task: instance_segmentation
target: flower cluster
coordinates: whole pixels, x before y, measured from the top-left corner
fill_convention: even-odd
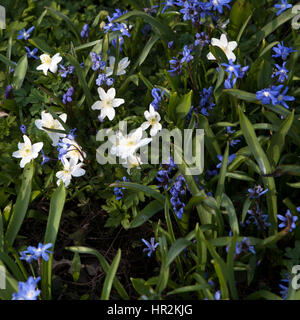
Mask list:
[[[122,191],[123,190],[127,188],[124,187],[115,187],[114,189],[114,193],[116,197],[116,200],[120,200],[124,195]],[[123,178],[123,182],[129,182],[131,181],[124,176]],[[118,179],[116,182],[120,182]]]
[[[35,279],[31,276],[30,276],[26,282],[19,282],[18,285],[18,291],[17,293],[13,293],[12,300],[37,300],[37,298],[40,294],[41,291],[36,288],[37,284],[40,280],[41,278],[39,277]]]
[[[173,186],[171,187],[170,191],[169,191],[172,196],[170,200],[171,203],[173,207],[175,213],[180,220],[183,216],[185,204],[182,200],[183,198],[186,194],[186,185],[185,180],[182,174],[180,174],[176,179]]]
[[[44,245],[41,243],[39,243],[37,248],[32,246],[28,246],[27,248],[28,249],[21,252],[20,253],[20,258],[21,260],[25,260],[26,262],[30,263],[34,260],[37,260],[41,258],[48,262],[49,258],[49,254],[50,254],[54,253],[47,250],[53,246],[52,243],[49,243]]]
[[[81,33],[80,34],[81,38],[88,38],[89,36],[89,28],[88,24],[85,24],[82,29]]]
[[[289,109],[289,107],[286,102],[287,101],[294,101],[296,97],[286,95],[287,92],[289,88],[288,85],[281,93],[281,91],[284,86],[283,85],[279,85],[277,86],[273,86],[270,88],[266,88],[256,92],[256,96],[257,100],[260,100],[262,104],[267,105],[271,104],[275,106],[276,105],[281,105],[287,109]]]
[[[71,86],[63,96],[63,104],[71,103],[72,102],[72,98],[74,93],[74,88],[72,87]]]
[[[224,70],[228,73],[228,77],[225,81],[224,85],[226,89],[230,89],[233,88],[236,83],[237,79],[242,79],[245,75],[248,70],[249,70],[249,66],[241,67],[240,63],[235,65],[232,60],[231,58],[229,61],[229,64],[223,63],[221,65],[227,68]]]

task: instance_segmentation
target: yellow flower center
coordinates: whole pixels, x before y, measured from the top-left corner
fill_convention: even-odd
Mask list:
[[[51,64],[51,59],[49,55],[46,55],[42,57],[42,63],[45,64]]]

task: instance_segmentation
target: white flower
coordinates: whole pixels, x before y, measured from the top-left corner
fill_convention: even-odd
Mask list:
[[[133,155],[126,158],[126,162],[121,165],[126,168],[127,168],[127,171],[129,175],[132,168],[140,168],[140,166],[142,163],[141,159],[139,155]]]
[[[111,150],[111,154],[115,154],[123,159],[125,159],[131,156],[133,156],[136,151],[141,147],[146,145],[152,141],[152,138],[146,138],[142,139],[143,129],[140,127],[133,132],[128,135],[124,136],[120,133],[116,138],[115,145]],[[110,141],[114,140],[111,137]]]
[[[72,177],[79,177],[85,174],[85,170],[80,167],[84,164],[82,163],[76,164],[74,160],[75,159],[70,159],[70,163],[68,160],[64,159],[64,168],[62,171],[58,171],[56,174],[56,176],[58,179],[57,184],[59,185],[61,181],[65,184],[66,188],[69,185]]]
[[[130,63],[130,60],[128,60],[128,57],[126,57],[119,61],[117,71],[117,76],[122,75],[126,73],[126,69]],[[115,61],[115,57],[111,56],[109,58],[109,67],[106,68],[106,75],[109,76],[113,74],[114,67]]]
[[[40,58],[41,62],[43,63],[36,68],[38,70],[42,70],[45,75],[47,75],[47,71],[49,70],[53,73],[56,73],[58,68],[58,63],[62,60],[62,56],[61,58],[60,53],[57,53],[51,58],[48,54],[44,54],[40,56]]]
[[[220,39],[212,38],[211,43],[212,46],[216,46],[221,48],[227,56],[228,60],[232,59],[233,63],[234,62],[236,61],[236,57],[234,53],[233,52],[237,46],[237,42],[235,41],[228,42],[227,38],[225,34],[222,34]],[[212,53],[210,51],[207,56],[208,60],[216,60],[216,59]]]
[[[65,153],[63,156],[62,162],[63,162],[68,158],[74,161],[75,164],[77,164],[79,160],[83,163],[85,156],[86,158],[86,154],[75,140],[66,138],[63,138],[62,141],[63,148],[65,149]]]
[[[20,167],[22,168],[33,159],[37,158],[39,153],[43,146],[43,142],[39,142],[32,145],[30,139],[25,135],[23,135],[23,137],[24,143],[19,142],[18,145],[18,151],[13,152],[12,156],[18,158],[22,158],[20,163]]]
[[[61,124],[58,120],[54,119],[50,113],[46,113],[45,111],[42,111],[41,116],[42,119],[39,119],[35,120],[35,124],[38,129],[46,131],[46,132],[51,139],[52,141],[52,146],[57,146],[59,141],[60,137],[65,137],[66,135],[62,133],[53,132],[45,129],[43,127],[51,129],[61,130],[65,130]],[[66,122],[67,116],[65,113],[58,116],[64,122]]]
[[[101,110],[101,112],[100,117],[103,119],[107,116],[109,120],[113,120],[115,116],[115,112],[114,108],[118,107],[125,102],[125,99],[115,98],[116,92],[115,88],[110,88],[106,93],[104,89],[100,87],[98,89],[99,96],[101,100],[96,101],[92,106],[92,110]]]
[[[147,121],[142,124],[141,127],[144,131],[145,130],[150,126],[151,126],[150,133],[151,136],[155,136],[162,128],[162,125],[158,122],[162,119],[161,118],[158,112],[156,112],[154,108],[150,103],[149,111],[146,111],[145,110],[144,115]]]

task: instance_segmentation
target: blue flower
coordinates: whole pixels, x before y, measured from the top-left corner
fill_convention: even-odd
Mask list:
[[[256,96],[257,100],[260,100],[263,104],[267,105],[273,103],[271,104],[276,105],[278,102],[277,98],[281,89],[284,86],[272,86],[272,88],[266,88],[262,90],[256,92]]]
[[[221,65],[227,68],[224,70],[229,73],[229,78],[231,79],[233,75],[234,74],[237,78],[239,75],[239,71],[241,67],[241,65],[237,64],[236,66],[233,62],[232,59],[229,59],[229,64],[223,63]]]
[[[95,52],[91,52],[90,55],[91,55],[92,63],[92,70],[95,71],[99,70],[104,70],[106,66],[106,62],[102,60],[102,55],[100,54],[96,54]]]
[[[236,154],[231,154],[233,155],[229,155],[228,158],[227,166],[236,158]],[[218,158],[220,162],[216,167],[217,168],[221,168],[223,161],[223,156],[221,155],[217,155],[217,159]]]
[[[39,243],[37,248],[32,246],[29,246],[26,251],[23,251],[23,254],[24,253],[32,255],[33,259],[37,260],[40,258],[44,259],[46,261],[50,260],[49,259],[49,254],[51,254],[54,252],[50,252],[48,249],[54,245],[51,243],[46,244],[44,245],[41,243]]]
[[[249,198],[252,199],[257,199],[263,195],[268,192],[268,189],[265,189],[265,190],[259,185],[255,185],[254,188],[249,188],[248,190],[249,194]]]
[[[85,24],[83,27],[83,28],[80,34],[82,38],[88,38],[89,34],[89,28],[88,24]]]
[[[62,65],[60,63],[60,66],[59,64],[60,68],[58,72],[59,72],[61,77],[64,78],[66,78],[68,74],[72,74],[74,70],[74,66],[70,66],[72,65],[66,67],[66,68]]]
[[[157,179],[160,183],[159,186],[162,187],[167,190],[169,183],[170,179],[168,175],[168,171],[166,170],[161,170],[159,171],[158,172],[158,176],[156,177],[156,181]]]
[[[173,76],[177,74],[178,76],[181,72],[182,66],[181,62],[178,58],[174,57],[168,62],[170,63],[170,67],[171,69],[167,71]]]
[[[192,50],[186,45],[185,44],[182,54],[183,56],[180,61],[182,63],[187,62],[187,63],[194,59],[194,58],[191,54]]]
[[[74,93],[74,88],[72,87],[71,86],[63,96],[63,104],[67,104],[68,101],[69,103],[72,102],[72,97]]]
[[[26,282],[19,282],[18,285],[18,291],[17,293],[13,293],[12,300],[37,300],[37,298],[39,295],[41,291],[37,289],[36,288],[37,283],[39,282],[41,278],[39,277],[35,279],[31,276],[30,276]]]
[[[276,46],[278,47],[273,47],[273,51],[276,53],[271,57],[278,58],[276,57],[280,57],[284,60],[286,60],[289,54],[293,52],[297,52],[299,50],[293,50],[293,48],[291,47],[286,47],[283,45],[283,41]]]
[[[294,101],[296,97],[290,96],[285,95],[287,92],[289,88],[290,87],[286,87],[283,92],[278,94],[277,98],[277,102],[280,106],[281,105],[287,109],[289,109],[289,107],[286,103],[285,101]]]
[[[161,9],[161,13],[164,13],[164,11],[175,5],[175,0],[167,0],[167,1],[162,3],[164,6],[162,10]]]
[[[159,244],[159,242],[157,243],[155,243],[155,239],[153,236],[150,240],[150,244],[147,240],[143,239],[142,240],[147,247],[143,249],[143,252],[147,252],[148,250],[148,257],[151,257],[151,255],[156,249]]]
[[[35,48],[32,50],[30,50],[26,45],[25,48],[26,49],[28,58],[29,58],[39,59],[35,54],[38,52],[38,50],[39,49]]]
[[[235,140],[231,140],[229,143],[231,147],[233,147],[241,141],[242,140],[236,139]],[[226,128],[227,132],[227,134],[231,134],[235,133],[235,130],[231,130],[231,127],[227,126]]]
[[[50,158],[47,156],[45,154],[43,150],[44,149],[41,149],[42,159],[41,167],[42,166],[47,162],[50,161]]]
[[[207,9],[211,10],[212,8],[215,12],[217,9],[219,13],[222,14],[223,14],[223,6],[228,7],[226,8],[230,9],[229,2],[230,4],[231,0],[210,0],[208,4],[207,5]]]
[[[19,36],[17,38],[18,40],[25,39],[23,40],[28,40],[29,36],[30,38],[31,33],[34,29],[35,27],[33,26],[31,27],[26,31],[25,29],[19,31]]]
[[[287,285],[288,286],[281,284],[279,284],[280,289],[281,289],[280,293],[282,297],[282,299],[286,300],[287,298],[289,289],[290,275],[289,273],[286,273],[286,278],[281,279],[280,281],[286,283]]]
[[[174,43],[174,41],[169,41],[167,47],[168,45],[168,49],[171,49],[173,47]]]
[[[284,216],[278,214],[277,216],[280,221],[283,221],[277,226],[280,228],[286,228],[288,225],[290,228],[290,232],[296,228],[296,224],[294,223],[298,220],[298,216],[292,216],[292,215],[290,211],[291,210],[287,210],[286,215]]]
[[[206,174],[205,172],[206,176],[206,179],[209,179],[217,175],[218,175],[218,171],[214,169],[215,170],[206,170]]]
[[[256,254],[253,244],[252,246],[250,240],[246,237],[241,241],[236,243],[235,256],[235,257],[243,253],[253,252],[251,253]]]
[[[119,40],[119,49],[121,53],[122,51],[122,45],[124,42],[124,38],[120,35],[118,36]],[[116,47],[117,43],[117,39],[113,39],[112,42],[111,42],[114,47]]]
[[[210,43],[209,36],[204,32],[200,32],[202,33],[197,33],[195,36],[196,39],[194,43],[196,45],[194,46],[199,46],[199,44],[202,48],[205,44],[209,44]]]
[[[178,218],[181,219],[183,215],[184,211],[185,204],[182,200],[181,198],[186,194],[185,186],[186,186],[184,178],[182,174],[180,174],[176,179],[173,186],[172,187],[169,191],[172,196],[170,200],[171,203],[173,207],[173,209]]]
[[[120,200],[124,195],[122,191],[123,190],[127,188],[124,187],[115,187],[114,189],[114,193],[116,197],[116,200]],[[129,182],[131,181],[124,176],[123,178],[123,182]],[[118,179],[116,182],[120,182]]]
[[[34,259],[34,256],[26,251],[22,251],[21,253],[20,251],[20,260],[23,260],[30,264]]]
[[[153,88],[151,92],[152,96],[154,99],[151,103],[155,110],[157,111],[160,105],[160,103],[164,94],[164,90],[162,93],[161,89],[157,88]]]
[[[122,36],[132,37],[131,36],[127,27],[124,23],[116,23],[114,27],[111,29],[114,31],[121,31],[119,32],[123,35]]]
[[[264,214],[262,214],[259,210],[258,206],[257,205],[256,211],[250,210],[247,211],[249,215],[247,219],[245,220],[245,224],[249,225],[252,224],[256,225],[259,230],[262,228],[265,230],[266,228],[271,226],[271,223],[268,222],[268,215]],[[243,226],[245,225],[241,223],[242,227]]]
[[[279,9],[279,10],[276,14],[276,16],[278,16],[283,12],[288,9],[292,7],[292,4],[288,4],[288,1],[286,0],[281,0],[281,3],[279,4],[275,4],[274,7],[275,9]]]
[[[4,99],[8,99],[10,97],[10,93],[11,93],[13,88],[11,84],[10,84],[6,86],[4,94]]]
[[[275,64],[276,69],[277,68],[275,72],[272,76],[272,78],[277,77],[278,77],[278,81],[281,83],[282,83],[286,80],[288,79],[288,74],[289,70],[285,68],[285,66],[287,62],[285,62],[284,61],[283,66],[279,66],[278,64]]]
[[[26,127],[23,123],[20,127],[20,131],[24,134],[26,134]]]

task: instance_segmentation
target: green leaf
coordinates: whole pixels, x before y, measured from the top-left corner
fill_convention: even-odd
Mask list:
[[[247,20],[251,14],[252,6],[250,2],[245,0],[237,0],[233,5],[230,11],[230,21],[228,33],[232,39],[236,39],[237,35],[246,21],[248,24]]]
[[[16,64],[12,61],[8,59],[8,58],[1,54],[0,55],[0,61],[1,61],[9,66],[9,67],[14,68],[15,68]]]
[[[222,164],[219,175],[218,183],[216,192],[216,196],[215,196],[218,206],[220,206],[221,198],[223,191],[224,193],[225,187],[225,182],[227,169],[229,152],[229,144],[227,143],[226,149],[223,157]]]
[[[165,266],[167,269],[170,265],[175,259],[185,248],[191,244],[192,243],[184,238],[179,238],[181,239],[176,240],[173,244],[169,250],[166,258],[166,262]]]
[[[143,192],[150,195],[155,199],[164,204],[165,198],[165,197],[158,192],[146,186],[135,183],[127,182],[116,182],[112,184],[111,183],[110,187],[124,187],[132,190],[139,191]]]
[[[175,111],[175,115],[177,119],[184,119],[189,112],[191,108],[192,98],[193,91],[191,90],[190,92],[186,94],[178,100]]]
[[[221,206],[227,209],[227,213],[228,213],[230,227],[234,234],[239,235],[239,225],[235,209],[231,200],[227,195],[223,193],[222,195],[221,202]]]
[[[5,283],[6,287],[5,290],[0,289],[0,299],[3,300],[11,300],[12,298],[13,293],[19,292],[18,291],[18,281],[14,278],[11,275],[5,267],[2,261],[0,259],[0,267],[4,268],[5,270]]]
[[[27,71],[28,63],[27,54],[25,54],[18,62],[15,68],[15,70],[13,76],[13,80],[12,85],[13,83],[13,88],[16,90],[20,89],[22,85]]]
[[[118,251],[112,263],[107,272],[107,273],[103,286],[101,297],[100,299],[103,300],[109,300],[111,290],[114,278],[115,278],[118,267],[120,262],[121,256],[121,251],[119,248]]]
[[[77,28],[73,22],[66,16],[62,13],[50,7],[45,7],[51,14],[57,17],[57,16],[65,21],[70,28],[71,31],[73,32],[77,39],[79,43],[81,43],[81,39],[79,30]]]
[[[285,145],[285,138],[291,127],[293,123],[294,117],[294,109],[291,114],[282,122],[282,124],[279,129],[271,139],[271,143],[267,151],[267,154],[272,163],[273,167],[277,165],[280,159],[281,152]]]
[[[18,193],[17,199],[15,204],[13,210],[7,229],[5,237],[8,244],[12,246],[17,235],[20,229],[26,214],[29,203],[31,192],[31,184],[33,176],[34,170],[34,162],[32,161],[26,165],[23,172],[23,177],[21,187]]]
[[[253,127],[251,123],[243,112],[239,108],[239,112],[240,122],[241,128],[246,141],[260,169],[262,174],[268,174],[272,172],[272,169],[268,159],[258,140]],[[277,204],[276,187],[275,182],[273,177],[264,177],[263,181],[265,188],[269,190],[266,197],[267,197],[268,208],[271,225],[271,233],[277,233]]]
[[[148,204],[147,205],[143,210],[141,210],[133,220],[131,223],[130,228],[136,228],[140,226],[150,219],[154,215],[162,210],[164,206],[163,206],[162,202],[161,202],[157,200],[154,200]]]
[[[257,300],[261,299],[270,300],[283,300],[279,296],[269,291],[265,290],[259,290],[249,295],[244,299],[249,300]]]
[[[34,38],[30,39],[28,39],[29,43],[35,47],[36,47],[43,52],[50,55],[54,55],[56,53],[55,50],[48,45],[47,42],[42,39]]]
[[[163,41],[167,41],[172,39],[174,38],[174,34],[172,30],[166,25],[162,23],[159,19],[155,18],[144,12],[136,10],[133,10],[123,15],[119,18],[113,21],[116,22],[114,23],[123,21],[133,16],[135,16],[143,18],[145,22],[150,24],[153,28],[159,35]]]
[[[133,67],[130,71],[130,74],[132,74],[137,67],[142,65],[143,63],[146,59],[150,52],[152,48],[159,39],[159,36],[157,35],[153,36],[155,37],[151,37],[144,47],[142,52],[136,61],[136,62]]]
[[[49,216],[48,217],[45,235],[44,238],[44,244],[52,243],[52,250],[54,250],[56,240],[59,228],[61,218],[65,202],[66,196],[66,190],[64,184],[65,183],[61,183],[59,187],[55,191],[52,196],[50,202]],[[42,297],[46,300],[51,299],[51,285],[52,263],[52,256],[51,254],[48,261],[43,260],[42,265]]]
[[[257,101],[256,96],[256,94],[251,93],[237,89],[227,89],[223,91],[229,94],[234,97],[245,101],[251,102],[255,102]]]
[[[273,32],[279,27],[296,16],[298,13],[297,9],[293,14],[293,10],[292,8],[282,13],[276,18],[265,25],[261,30],[257,32],[247,41],[241,44],[240,47],[242,51],[246,50],[252,52],[250,51],[254,51],[261,41]]]
[[[80,65],[76,59],[71,55],[69,54],[65,54],[66,57],[69,61],[75,68],[76,73],[78,77],[79,84],[80,84],[83,90],[88,103],[91,106],[93,103],[93,98],[92,96],[82,69]]]
[[[72,247],[67,247],[66,249],[70,251],[79,253],[84,254],[90,254],[95,256],[98,260],[104,272],[108,273],[110,267],[109,263],[106,260],[103,255],[102,255],[97,251],[93,249],[87,247],[79,246],[76,246]],[[117,278],[118,277],[114,277],[113,282],[113,284],[115,288],[119,294],[122,299],[127,300],[129,299],[128,295],[123,287]]]

